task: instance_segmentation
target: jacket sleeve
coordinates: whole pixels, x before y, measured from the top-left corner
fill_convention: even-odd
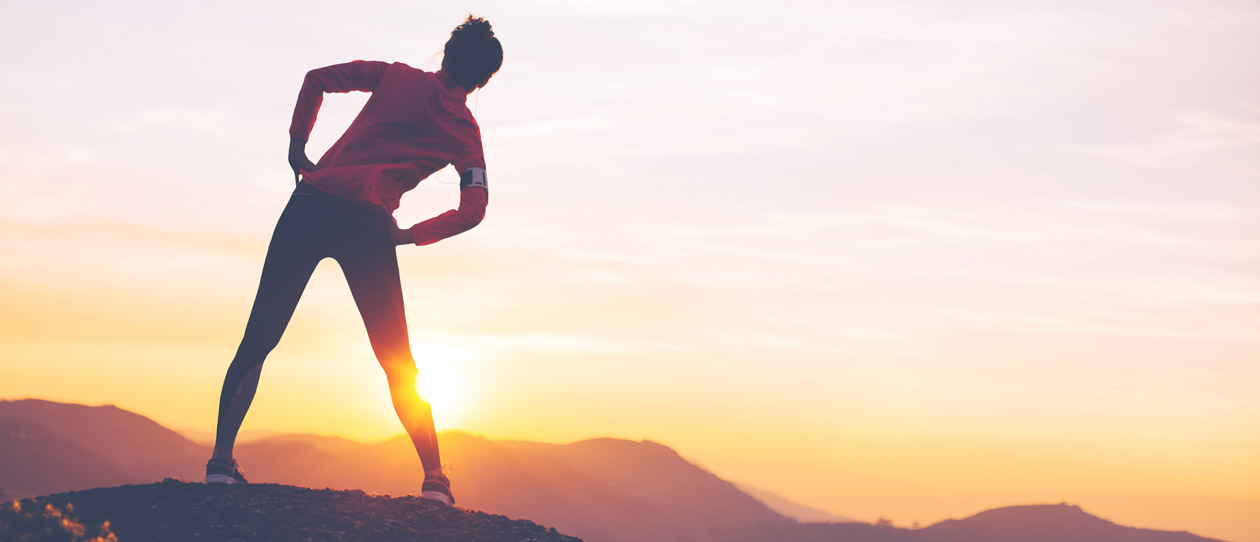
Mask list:
[[[427,245],[464,232],[476,226],[483,220],[488,201],[488,187],[485,181],[485,173],[483,168],[470,168],[461,175],[461,187],[459,208],[450,210],[442,214],[414,225],[410,229],[414,243],[418,245]]]
[[[357,60],[351,62],[318,68],[310,71],[306,74],[297,100],[290,129],[290,137],[306,142],[314,124],[325,92],[372,91],[382,78],[386,69],[390,64],[386,62]]]

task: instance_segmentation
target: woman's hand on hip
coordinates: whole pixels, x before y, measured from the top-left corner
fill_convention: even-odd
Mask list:
[[[410,230],[399,228],[395,222],[391,229],[390,236],[395,246],[398,246],[408,244],[414,244],[414,239]]]
[[[305,149],[306,142],[291,137],[288,155],[288,161],[295,174],[295,183],[297,182],[299,174],[302,172],[310,173],[316,170],[316,165],[306,156]]]

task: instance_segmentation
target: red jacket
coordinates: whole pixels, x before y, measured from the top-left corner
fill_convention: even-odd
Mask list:
[[[399,63],[359,60],[311,70],[305,77],[294,112],[290,133],[291,137],[307,141],[325,92],[369,91],[373,94],[348,129],[322,157],[312,172],[303,171],[305,181],[317,188],[389,216],[398,208],[400,197],[434,172],[452,163],[462,176],[471,168],[485,168],[479,128],[465,102],[467,94],[442,71],[428,72]],[[461,189],[460,207],[410,227],[415,245],[427,245],[477,226],[484,216],[488,193],[486,188],[472,186]]]

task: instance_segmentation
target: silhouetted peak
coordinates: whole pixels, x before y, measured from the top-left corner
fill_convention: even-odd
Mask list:
[[[1057,504],[1018,505],[987,510],[969,517],[968,520],[1020,520],[1030,518],[1044,518],[1056,521],[1077,520],[1087,520],[1106,521],[1082,510],[1079,506],[1065,502]]]
[[[142,451],[160,448],[178,448],[181,453],[197,448],[196,444],[182,435],[143,415],[110,404],[95,406],[57,402],[40,399],[0,400],[0,419],[20,419],[39,423],[49,430],[74,443],[84,445],[106,441],[127,448],[138,446]]]
[[[607,437],[600,437],[575,442],[568,445],[569,449],[590,453],[625,454],[633,454],[639,457],[647,457],[659,459],[673,459],[684,460],[676,450],[664,444],[649,440],[641,440],[637,441]]]

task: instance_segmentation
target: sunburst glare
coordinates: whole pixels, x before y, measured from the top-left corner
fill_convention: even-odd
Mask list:
[[[435,425],[440,429],[449,428],[461,407],[466,400],[462,374],[464,366],[473,358],[471,353],[459,347],[433,343],[413,343],[412,349],[419,373],[416,384],[416,390],[423,399],[430,403],[435,417]]]

